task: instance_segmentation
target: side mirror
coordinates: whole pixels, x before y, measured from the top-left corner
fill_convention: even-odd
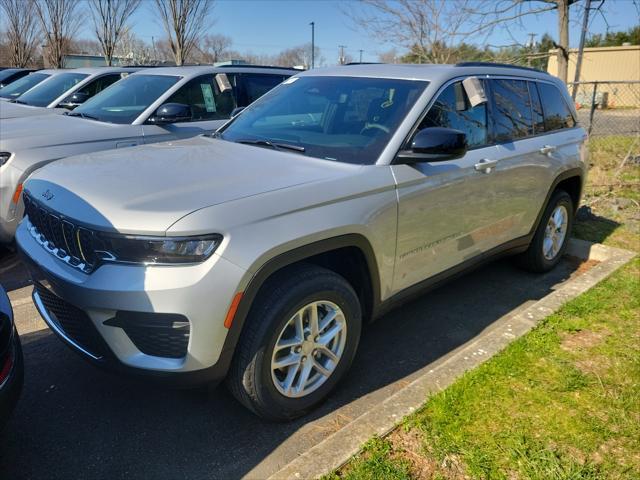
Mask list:
[[[168,124],[187,121],[191,120],[192,116],[191,107],[187,105],[178,103],[168,103],[159,107],[153,115],[148,119],[148,123],[157,124]]]
[[[464,156],[467,150],[467,141],[465,133],[456,129],[437,127],[429,127],[417,132],[412,141],[410,150],[406,150],[400,151],[396,159],[396,163],[401,164],[410,164],[424,162],[435,162],[455,159]]]
[[[66,97],[60,104],[60,107],[66,108],[71,110],[79,106],[85,102],[90,98],[89,94],[81,92],[76,92]]]
[[[246,108],[244,107],[237,107],[233,109],[231,113],[231,118],[233,118],[237,116],[239,114]]]

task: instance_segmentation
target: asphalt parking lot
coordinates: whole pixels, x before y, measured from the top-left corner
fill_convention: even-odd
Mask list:
[[[330,400],[310,416],[288,424],[276,424],[263,422],[241,407],[224,388],[190,391],[168,390],[97,370],[68,349],[40,321],[29,299],[31,288],[16,255],[3,253],[0,259],[0,281],[10,292],[25,355],[25,385],[17,410],[4,432],[0,433],[0,478],[16,479],[221,478],[265,478],[363,412],[370,406],[389,396],[424,371],[443,361],[458,347],[491,329],[492,324],[508,313],[522,309],[549,293],[570,277],[578,264],[565,259],[554,272],[543,275],[529,274],[518,269],[508,260],[497,262],[458,279],[385,316],[366,330],[353,368]]]

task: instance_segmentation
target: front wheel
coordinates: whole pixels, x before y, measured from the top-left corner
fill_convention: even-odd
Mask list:
[[[358,298],[350,284],[342,277],[331,271],[311,265],[302,265],[280,272],[267,282],[257,297],[245,324],[227,381],[231,391],[238,400],[260,416],[272,420],[289,420],[304,414],[326,398],[348,369],[354,357],[359,342],[361,327],[361,310]]]
[[[572,228],[574,207],[571,197],[564,190],[558,190],[552,196],[542,217],[529,248],[520,256],[520,264],[525,268],[534,272],[545,272],[551,270],[559,261],[566,249]]]

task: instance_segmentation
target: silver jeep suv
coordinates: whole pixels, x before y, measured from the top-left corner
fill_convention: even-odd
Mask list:
[[[25,185],[26,216],[17,230],[17,243],[34,278],[34,303],[49,326],[72,348],[99,365],[194,385],[225,379],[234,395],[255,413],[270,419],[291,419],[306,412],[326,397],[349,368],[357,349],[363,323],[382,314],[397,303],[485,260],[516,253],[524,266],[539,273],[552,269],[564,252],[585,178],[585,131],[576,125],[575,112],[562,82],[539,71],[488,64],[435,65],[358,65],[308,71],[286,80],[215,133],[186,140],[78,156],[56,162],[36,172]]]

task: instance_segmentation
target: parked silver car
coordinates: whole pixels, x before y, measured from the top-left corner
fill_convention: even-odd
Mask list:
[[[51,76],[61,72],[61,70],[51,69],[44,70],[35,71],[1,88],[0,89],[0,102],[8,102],[17,98],[37,85],[51,77]]]
[[[17,244],[34,279],[34,302],[47,324],[71,347],[98,364],[184,382],[211,383],[226,377],[232,393],[246,406],[265,418],[286,419],[301,415],[325,398],[347,371],[357,349],[363,320],[373,319],[410,296],[489,259],[506,254],[518,254],[523,265],[538,273],[553,268],[564,253],[585,178],[585,131],[576,124],[576,113],[565,87],[557,78],[535,70],[487,64],[461,64],[448,66],[360,65],[308,71],[291,78],[256,102],[213,135],[143,147],[72,157],[38,170],[25,185],[26,215],[16,234]]]
[[[0,120],[50,114],[60,114],[76,108],[87,100],[116,82],[130,74],[142,69],[140,68],[114,67],[96,67],[56,71],[56,74],[45,80],[10,102],[0,102]]]
[[[11,241],[22,212],[21,192],[23,183],[32,172],[50,162],[71,155],[178,139],[190,137],[215,130],[227,121],[235,109],[247,105],[297,71],[289,69],[235,66],[215,67],[201,67],[157,68],[136,72],[93,97],[67,115],[50,115],[3,120],[0,131],[0,243]]]

